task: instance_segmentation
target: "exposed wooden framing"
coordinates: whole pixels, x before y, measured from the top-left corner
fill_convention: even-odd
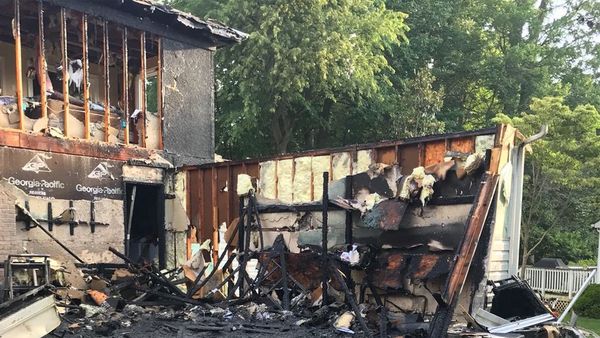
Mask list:
[[[68,125],[70,105],[69,96],[69,83],[68,60],[68,51],[67,34],[66,11],[65,7],[60,9],[61,48],[62,77],[63,99],[63,109],[64,113],[63,124],[63,134],[68,137],[69,133],[69,129]]]
[[[398,162],[400,162],[399,153],[399,147],[396,143],[396,145],[394,145],[394,163],[400,165],[402,165]]]
[[[279,196],[278,190],[279,190],[278,186],[279,182],[278,169],[278,165],[279,161],[277,160],[275,160],[275,199],[278,199],[278,194]]]
[[[15,59],[16,81],[16,85],[17,107],[19,114],[19,129],[23,131],[24,124],[23,95],[22,63],[21,46],[20,18],[20,0],[14,0],[14,17],[13,34],[15,42]]]
[[[185,200],[186,204],[185,210],[189,220],[191,220],[191,224],[194,225],[194,219],[192,213],[192,209],[191,196],[192,198],[191,189],[192,185],[191,184],[191,180],[192,175],[198,175],[202,171],[196,170],[188,172],[185,176],[185,190],[187,193]],[[191,248],[192,244],[191,239],[191,227],[188,227],[188,232],[186,238],[186,259],[191,259]],[[199,202],[196,206],[203,206]],[[193,237],[197,238],[197,232]]]
[[[40,88],[40,94],[41,116],[46,118],[47,114],[47,85],[46,81],[47,77],[47,64],[45,54],[45,47],[44,24],[44,19],[43,2],[39,0],[38,5],[38,46],[39,50],[37,51],[39,59],[38,60],[38,73]]]
[[[88,19],[87,14],[82,14],[81,32],[82,34],[82,62],[83,70],[82,68],[83,80],[83,92],[84,114],[84,136],[85,140],[90,139],[90,118],[89,95],[89,71],[88,48]]]
[[[108,21],[103,21],[103,64],[104,78],[103,76],[104,84],[104,116],[103,120],[104,124],[104,141],[107,142],[109,141],[110,111],[110,71],[109,67],[110,59],[110,55],[108,25]]]
[[[122,65],[123,69],[122,88],[122,107],[124,115],[123,118],[125,119],[124,128],[124,142],[127,146],[129,143],[129,92],[128,65],[128,31],[127,27],[123,27],[122,44]]]
[[[314,191],[314,177],[313,162],[314,156],[310,156],[311,162],[311,168],[310,185],[310,189],[311,201],[313,201],[315,200]]]
[[[205,183],[204,176],[205,170],[199,170],[199,183],[197,187],[191,187],[191,189],[199,189],[200,191],[198,194],[198,200],[197,200],[199,208],[199,219],[198,224],[196,224],[197,228],[196,233],[196,238],[198,243],[202,243],[204,238],[204,234],[202,232],[203,226],[206,224],[205,219],[206,215],[205,208],[205,203],[207,203],[207,199],[205,197],[204,191]]]
[[[227,166],[227,215],[228,215],[227,219],[229,220],[234,218],[235,217],[234,208],[235,208],[234,204],[234,200],[230,197],[233,191],[235,191],[234,188],[234,178],[233,171],[231,166]]]
[[[292,188],[292,203],[294,200],[294,194],[295,196],[294,190],[295,190],[294,188],[296,168],[296,158],[293,158],[292,161],[292,180],[291,184]]]
[[[328,172],[331,174],[328,176],[330,181],[332,180],[333,176],[333,154],[329,154],[329,168]],[[325,184],[325,182],[322,183]]]
[[[158,37],[157,41],[158,45],[157,68],[157,108],[158,122],[159,120],[158,129],[158,135],[157,135],[159,142],[158,149],[164,149],[162,133],[163,135],[163,115],[164,111],[163,102],[163,68],[162,60],[163,56],[162,45],[162,38]]]
[[[141,88],[140,92],[141,102],[141,116],[142,120],[141,127],[141,141],[137,143],[142,147],[146,147],[146,114],[147,110],[146,93],[147,67],[146,63],[146,33],[141,31],[140,38],[140,59],[141,63],[140,74]]]
[[[472,136],[495,135],[497,131],[497,127],[489,128],[475,130],[450,133],[442,135],[432,135],[412,138],[408,138],[395,141],[390,141],[352,145],[340,147],[333,147],[285,154],[251,159],[247,160],[239,160],[216,163],[205,164],[193,167],[206,168],[210,168],[214,166],[218,167],[228,165],[233,165],[243,163],[255,163],[264,162],[277,159],[278,160],[288,159],[296,157],[318,156],[347,151],[354,149],[361,150],[378,149],[397,145],[401,147],[403,146],[416,145],[420,143],[426,143],[432,141],[438,141],[444,138],[454,139]]]
[[[212,236],[213,262],[218,262],[218,253],[219,235],[218,230],[219,226],[218,211],[218,202],[217,183],[218,185],[217,169],[213,168],[211,172],[211,192],[212,214]]]

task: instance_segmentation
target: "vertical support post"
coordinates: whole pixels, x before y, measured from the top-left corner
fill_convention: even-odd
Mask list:
[[[93,199],[90,203],[90,229],[91,233],[95,233],[96,224],[95,217],[95,202]]]
[[[127,145],[129,144],[129,89],[128,66],[128,31],[127,27],[123,27],[122,46],[122,68],[123,73],[122,84],[122,95],[123,115],[124,122],[123,126],[124,132],[124,144]]]
[[[82,57],[83,67],[82,71],[83,85],[83,93],[84,115],[84,137],[86,140],[90,138],[90,118],[89,95],[89,70],[88,47],[88,19],[87,14],[83,13],[82,16],[82,22],[81,26],[82,36]]]
[[[63,128],[63,133],[67,138],[69,134],[68,122],[69,118],[70,103],[69,96],[69,83],[68,60],[67,28],[66,17],[66,9],[61,7],[60,11],[61,47],[62,78],[63,98],[64,123]]]
[[[37,75],[38,77],[40,88],[40,94],[41,114],[42,118],[47,116],[47,85],[46,81],[48,72],[47,71],[47,64],[45,54],[44,20],[43,3],[42,1],[38,1],[38,51],[36,51],[38,55],[37,61],[38,73]]]
[[[110,120],[110,72],[109,68],[110,54],[109,46],[108,25],[107,21],[103,21],[103,60],[104,60],[103,64],[104,78],[103,76],[104,84],[104,114],[103,118],[104,126],[104,141],[109,142]]]
[[[158,46],[157,67],[157,112],[159,124],[158,125],[158,134],[157,136],[159,141],[158,148],[162,150],[164,148],[163,141],[163,116],[164,112],[163,101],[163,71],[162,67],[163,65],[163,61],[162,38],[158,36],[157,42]]]
[[[542,269],[542,275],[541,286],[542,296],[545,296],[546,289],[546,285],[547,271],[546,269]]]
[[[16,85],[17,107],[19,114],[19,129],[23,131],[24,125],[23,95],[22,63],[21,46],[20,17],[20,0],[14,0],[14,16],[13,35],[15,42],[15,55]]]
[[[574,273],[575,271],[569,269],[568,271],[567,269],[567,279],[568,295],[569,299],[571,299],[574,287]]]
[[[244,220],[244,216],[249,212],[245,211],[244,198],[242,195],[239,199],[239,206],[238,237],[238,253],[239,251],[240,253],[243,248],[245,242],[244,241],[245,227]]]
[[[141,129],[141,142],[139,142],[140,146],[146,147],[146,112],[147,108],[146,95],[146,80],[147,75],[146,54],[146,33],[141,31],[140,38],[140,55],[141,65],[140,74],[141,88],[140,92],[141,102],[141,116],[142,120]]]
[[[352,214],[352,210],[346,210],[345,215],[345,244],[348,246],[353,244]],[[352,199],[352,181],[353,183],[352,175],[348,175],[345,179],[345,199]],[[352,293],[354,293],[354,283],[352,279],[350,267],[345,265],[343,271],[346,277],[346,282],[348,286]]]
[[[69,220],[69,231],[71,236],[75,235],[74,234],[74,230],[77,223],[73,219]],[[73,210],[74,206],[74,204],[73,200],[70,200],[69,203],[69,209],[72,210]]]
[[[284,310],[289,311],[290,307],[290,295],[288,281],[288,275],[286,262],[285,255],[285,247],[281,246],[279,251],[279,255],[281,271],[282,278],[281,279],[281,285],[283,292],[283,300],[282,302]]]
[[[214,166],[211,170],[211,193],[212,215],[212,240],[213,258],[213,262],[216,262],[218,259],[218,242],[219,244],[218,229],[219,225],[218,223],[219,219],[218,214],[218,199],[217,186],[218,182],[217,175],[217,171]]]
[[[598,251],[597,258],[597,264],[595,278],[595,282],[593,279],[592,282],[596,284],[600,284],[600,227],[599,227],[595,229],[597,229],[599,237]]]
[[[328,195],[329,172],[323,172],[323,183],[322,206],[322,268],[322,306],[328,305],[328,295],[327,284],[329,279],[329,275],[328,271],[329,269],[327,256],[328,246],[328,206],[329,202]]]
[[[47,207],[47,209],[48,231],[52,231],[54,222],[53,219],[53,213],[52,202],[48,202]]]

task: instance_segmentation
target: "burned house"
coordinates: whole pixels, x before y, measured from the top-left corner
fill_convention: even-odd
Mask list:
[[[132,259],[156,261],[161,267],[182,264],[186,255],[187,222],[183,178],[176,168],[212,162],[214,154],[214,88],[213,55],[216,49],[243,41],[245,34],[215,22],[209,22],[150,1],[142,0],[108,1],[82,0],[0,0],[0,172],[2,179],[0,190],[1,227],[0,236],[0,256],[19,253],[47,254],[58,260],[80,263],[114,262],[116,258],[107,250],[111,246],[127,253]]]
[[[397,334],[445,336],[451,321],[473,322],[471,315],[490,306],[488,281],[508,279],[517,269],[523,161],[528,144],[543,135],[544,131],[529,140],[511,126],[501,125],[496,128],[296,153],[263,159],[223,162],[186,168],[190,222],[197,230],[192,241],[193,252],[206,240],[221,244],[212,246],[212,262],[222,267],[224,252],[237,252],[240,267],[230,271],[247,271],[259,275],[246,282],[260,289],[290,289],[278,295],[283,307],[292,306],[287,298],[306,293],[312,305],[336,301],[377,305],[380,318],[379,333],[384,337],[386,328],[393,328]],[[238,276],[234,289],[244,285],[244,278]],[[367,325],[361,322],[362,333],[369,335]],[[196,278],[196,282],[210,280],[210,275]],[[224,264],[223,276],[233,266]],[[358,307],[354,306],[355,318],[359,321]],[[544,312],[545,320],[554,318]],[[283,255],[285,260],[272,260]]]

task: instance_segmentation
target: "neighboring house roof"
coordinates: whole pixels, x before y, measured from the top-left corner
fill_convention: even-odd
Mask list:
[[[568,266],[559,258],[542,258],[534,264],[534,267],[539,268],[547,268],[551,269],[556,268],[565,268]]]
[[[235,43],[239,43],[247,38],[248,34],[232,28],[213,20],[205,20],[188,13],[173,8],[167,5],[148,0],[89,0],[73,2],[62,0],[53,0],[58,4],[64,4],[68,7],[80,10],[85,7],[85,3],[91,3],[115,9],[174,29],[198,40],[202,39],[207,40],[216,46],[220,47]]]

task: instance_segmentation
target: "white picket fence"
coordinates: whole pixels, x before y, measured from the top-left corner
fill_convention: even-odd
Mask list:
[[[577,268],[551,269],[527,267],[525,271],[525,279],[534,290],[539,291],[544,297],[547,293],[567,295],[570,300],[581,287],[584,282],[593,270],[590,268]]]

